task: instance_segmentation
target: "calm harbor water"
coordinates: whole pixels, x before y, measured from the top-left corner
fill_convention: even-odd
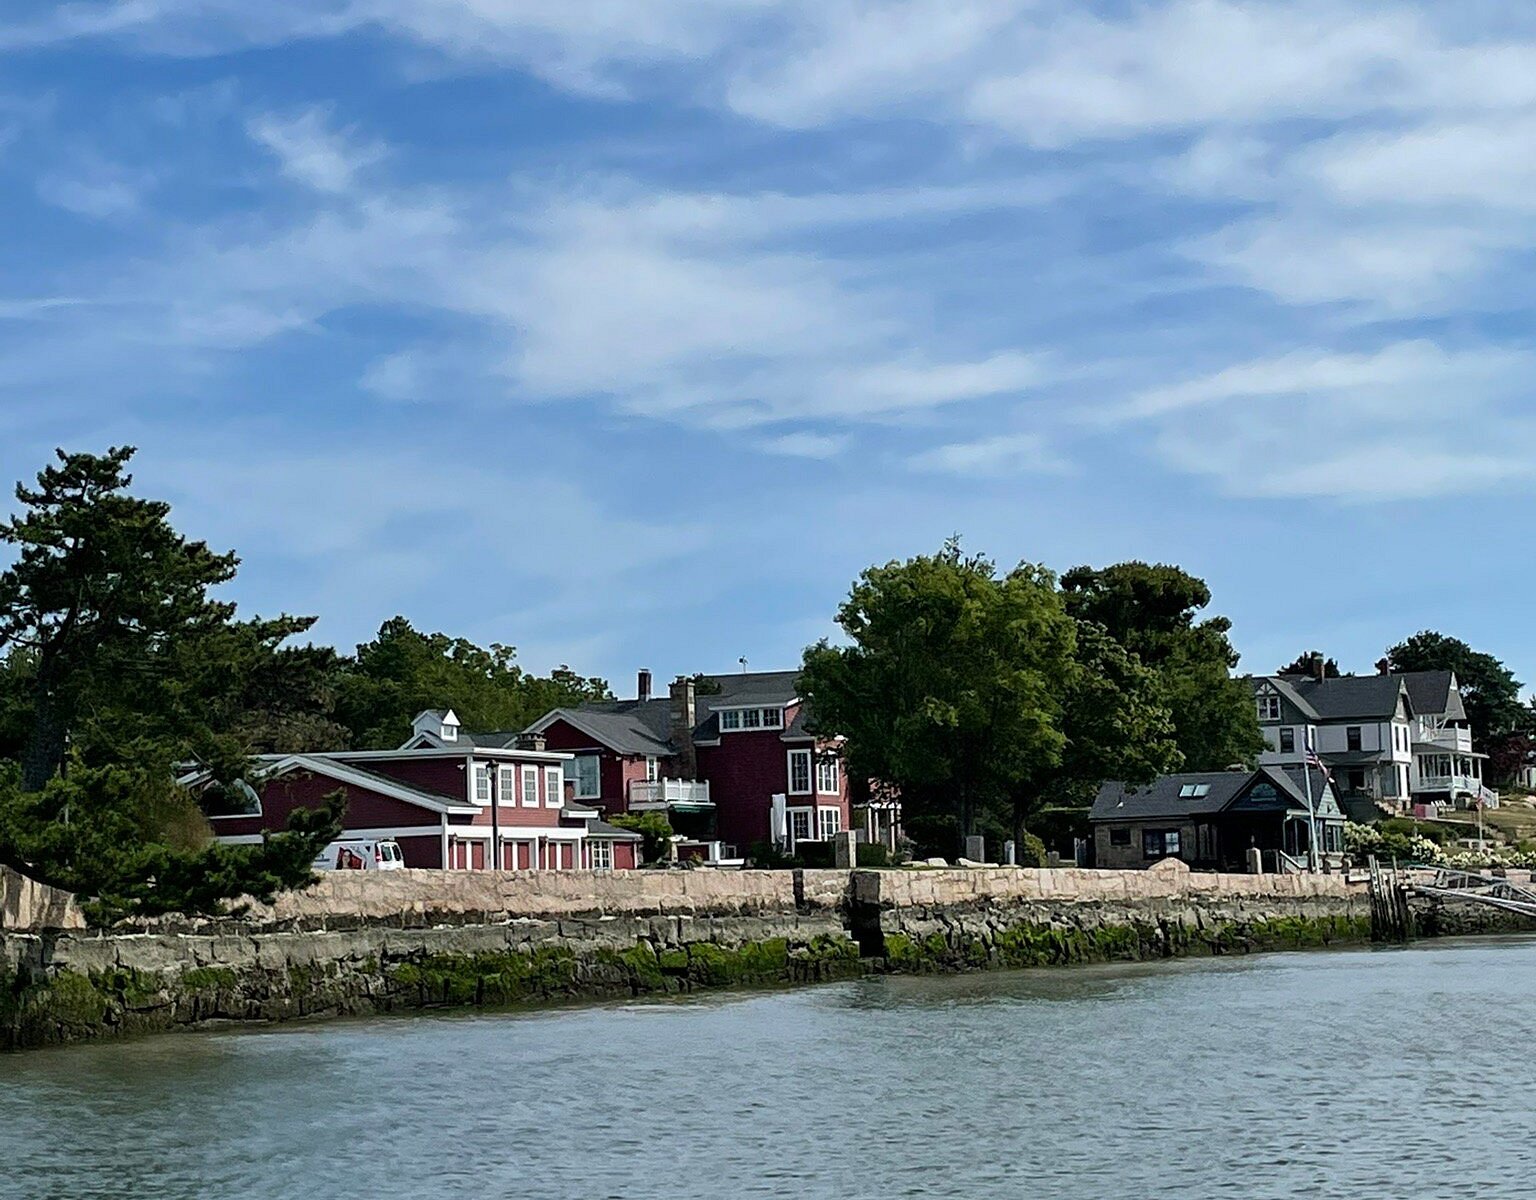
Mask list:
[[[1412,947],[935,979],[885,979],[811,989],[526,1014],[407,1018],[156,1038],[0,1058],[0,1197],[184,1200],[412,1197],[883,1197],[1528,1196],[1536,1189],[1536,939],[1497,939]]]

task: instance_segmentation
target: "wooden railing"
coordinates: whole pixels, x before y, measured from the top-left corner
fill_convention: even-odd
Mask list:
[[[633,809],[642,809],[648,807],[662,807],[672,804],[702,805],[711,803],[708,781],[694,781],[671,779],[652,781],[633,781],[629,784],[628,795],[629,806]]]

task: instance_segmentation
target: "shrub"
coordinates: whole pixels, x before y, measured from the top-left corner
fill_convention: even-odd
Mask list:
[[[856,848],[857,866],[861,868],[883,868],[891,865],[891,859],[889,851],[882,843],[858,843]]]
[[[655,863],[663,860],[666,856],[673,829],[666,817],[659,812],[617,814],[609,819],[610,824],[642,835],[642,856],[645,863]]]
[[[1022,841],[1015,846],[1016,865],[1023,867],[1042,868],[1047,865],[1047,851],[1042,838],[1025,831]]]

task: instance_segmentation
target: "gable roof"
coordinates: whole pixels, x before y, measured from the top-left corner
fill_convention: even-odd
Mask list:
[[[266,756],[261,760],[268,768],[261,772],[263,782],[303,769],[343,783],[349,783],[441,814],[472,815],[480,812],[479,808],[430,790],[337,759],[327,754],[301,754],[285,756]]]
[[[556,721],[564,721],[616,753],[665,757],[678,753],[671,732],[671,698],[667,695],[644,701],[630,700],[598,702],[550,710],[528,728],[533,732],[543,732]],[[705,689],[696,694],[694,742],[706,745],[719,742],[719,709],[757,706],[784,707],[798,699],[799,671],[779,671],[700,676]],[[782,736],[787,739],[803,739],[811,736],[806,730],[807,706],[802,704]],[[460,738],[474,745],[487,735],[460,733]]]
[[[1255,694],[1266,684],[1298,708],[1306,717],[1319,720],[1389,719],[1397,713],[1400,699],[1408,691],[1404,679],[1398,676],[1370,675],[1366,676],[1345,676],[1321,680],[1291,676],[1249,677]],[[1409,694],[1409,712],[1415,711]]]
[[[1090,820],[1141,819],[1220,812],[1239,796],[1254,779],[1254,771],[1229,772],[1195,773],[1163,776],[1147,784],[1131,785],[1111,780],[1102,784],[1090,813]],[[1190,787],[1204,790],[1202,795],[1182,797],[1180,792]]]
[[[1403,673],[1397,676],[1407,688],[1415,714],[1439,716],[1452,721],[1465,721],[1467,716],[1456,677],[1452,670]]]
[[[602,702],[574,707],[556,708],[529,727],[533,732],[543,732],[556,721],[563,721],[612,750],[626,754],[667,756],[676,752],[669,735],[670,715],[670,699],[661,699]]]
[[[1262,767],[1257,770],[1175,774],[1161,777],[1147,784],[1131,785],[1116,781],[1102,783],[1089,815],[1090,821],[1167,819],[1221,813],[1243,799],[1258,784],[1268,782],[1296,809],[1307,809],[1305,769],[1299,766],[1291,768]],[[1314,806],[1326,797],[1330,785],[1325,773],[1311,767]],[[1182,794],[1193,789],[1196,795]]]

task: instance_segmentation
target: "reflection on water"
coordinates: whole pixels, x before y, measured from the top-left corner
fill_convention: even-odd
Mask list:
[[[1405,951],[1358,951],[927,979],[884,979],[812,989],[514,1015],[423,1017],[147,1039],[0,1058],[0,1196],[180,1200],[413,1197],[802,1197],[1181,1196],[1515,1197],[1536,1190],[1536,1090],[1526,1081],[1526,1049],[1536,1043],[1536,940],[1434,944]]]

